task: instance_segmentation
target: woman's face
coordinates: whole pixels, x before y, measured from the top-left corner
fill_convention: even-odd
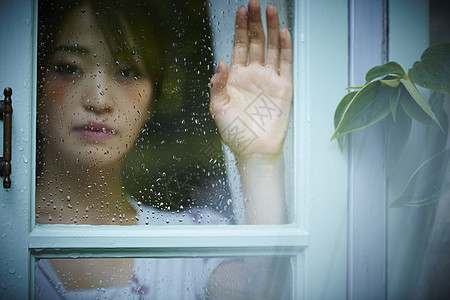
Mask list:
[[[43,81],[43,94],[40,98],[39,119],[41,132],[48,142],[45,155],[59,154],[64,160],[90,165],[102,165],[116,163],[133,145],[140,132],[143,125],[150,117],[153,84],[140,61],[117,59],[108,47],[107,38],[101,31],[96,21],[96,17],[87,5],[72,12],[63,24],[55,43],[55,47],[51,55],[49,69]],[[123,29],[119,34],[127,34],[127,30]],[[125,40],[132,41],[131,36]]]

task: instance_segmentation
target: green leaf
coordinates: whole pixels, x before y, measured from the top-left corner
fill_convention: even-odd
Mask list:
[[[429,100],[430,105],[432,110],[441,124],[445,130],[444,134],[440,131],[432,128],[428,128],[426,133],[424,142],[425,148],[425,153],[428,153],[429,156],[439,150],[445,149],[447,143],[448,129],[449,121],[447,112],[445,111],[444,104],[445,106],[444,94],[436,92],[433,92]]]
[[[395,168],[396,164],[401,156],[409,139],[410,134],[411,130],[412,120],[402,109],[397,109],[397,116],[395,120],[390,116],[386,117],[385,130],[386,139],[387,147],[387,168],[389,174]]]
[[[450,93],[450,43],[445,43],[427,48],[421,56],[421,61],[415,62],[412,68],[408,72],[408,76],[412,81],[420,86],[436,91],[446,93]]]
[[[381,83],[388,86],[395,88],[400,84],[400,79],[389,79],[385,80],[383,79],[379,81],[381,82]]]
[[[437,92],[433,92],[430,97],[429,102],[432,108],[436,106],[442,106],[444,101],[445,95],[441,93]]]
[[[402,78],[407,75],[406,74],[402,67],[397,63],[395,62],[390,62],[383,65],[374,67],[367,72],[366,77],[366,82],[370,82],[377,78],[389,75],[398,75],[396,76]]]
[[[447,112],[445,111],[444,104],[445,100],[443,99],[445,98],[444,94],[436,92],[433,92],[431,96],[430,97],[429,102],[432,110],[435,114],[437,118],[442,125],[445,130],[445,131],[446,137],[448,133],[448,129],[449,121]]]
[[[428,104],[422,97],[415,86],[413,82],[406,78],[407,79],[400,79],[400,81],[404,86],[409,94],[422,110],[437,124],[440,129],[444,132],[444,130],[436,117]],[[402,101],[401,104],[407,114],[418,121],[426,124],[432,126],[425,117],[421,117],[421,115],[410,102],[411,101]],[[402,94],[406,94],[403,91]],[[404,99],[403,97],[400,98]]]
[[[334,125],[336,129],[341,120],[351,101],[357,93],[355,90],[354,92],[347,93],[340,102],[336,109],[334,117]]]
[[[447,194],[450,190],[450,169],[449,165],[450,161],[450,149],[446,149],[436,154],[421,164],[412,174],[400,195],[393,201],[390,207],[415,207],[427,205],[439,200],[443,196]]]
[[[355,95],[348,106],[335,131],[331,139],[332,140],[355,130],[364,128],[385,118],[390,112],[390,106],[389,101],[392,91],[391,87],[383,85],[378,81],[375,81],[368,84]]]
[[[396,112],[400,97],[402,88],[398,87],[399,88],[394,89],[391,95],[390,100],[390,107],[392,114],[394,122],[396,118]]]
[[[401,94],[400,100],[400,104],[404,111],[410,118],[415,120],[430,127],[434,128],[439,129],[439,128],[432,118],[424,112],[422,108],[417,104],[407,91],[404,90]]]
[[[359,85],[355,86],[351,86],[346,88],[346,90],[353,89],[361,89],[365,86],[363,85]]]
[[[334,125],[335,129],[336,129],[342,118],[351,101],[357,93],[356,91],[349,93],[345,95],[341,101],[336,109],[334,117]],[[338,138],[338,143],[341,151],[343,150],[345,143],[345,136],[343,136]]]

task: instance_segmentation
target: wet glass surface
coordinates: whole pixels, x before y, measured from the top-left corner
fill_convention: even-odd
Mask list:
[[[278,256],[268,257],[260,256],[255,257],[185,258],[150,259],[146,258],[112,259],[108,258],[98,259],[42,259],[36,262],[36,272],[35,299],[54,299],[58,298],[71,299],[94,299],[98,296],[102,299],[202,299],[219,296],[223,299],[237,299],[241,297],[246,297],[252,299],[272,299],[270,295],[279,299],[291,299],[292,270],[291,265],[293,258]]]
[[[108,224],[112,225],[157,224],[243,224],[244,205],[239,185],[239,177],[230,152],[226,158],[218,131],[209,112],[209,83],[219,61],[213,49],[229,61],[233,36],[235,12],[245,1],[220,10],[220,5],[201,1],[174,1],[167,3],[136,1],[131,4],[126,1],[59,1],[54,3],[39,0],[38,65],[36,224]],[[267,112],[281,114],[281,110],[264,97],[259,97]],[[288,5],[280,1],[281,25],[286,26]],[[254,137],[242,143],[246,147],[254,141]],[[230,133],[236,127],[228,126]]]

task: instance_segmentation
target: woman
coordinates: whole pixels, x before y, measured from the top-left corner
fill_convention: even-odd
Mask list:
[[[54,21],[55,35],[50,37],[43,60],[38,112],[39,130],[44,154],[37,185],[36,208],[36,223],[58,223],[103,225],[108,224],[142,224],[147,222],[140,212],[144,210],[142,204],[131,201],[123,187],[122,167],[124,158],[151,118],[164,85],[165,75],[164,28],[160,28],[156,10],[120,2],[105,15],[96,8],[103,7],[92,1],[83,1],[60,14],[60,22]],[[243,6],[237,11],[235,40],[231,67],[221,61],[210,83],[211,93],[210,111],[224,141],[234,153],[241,178],[246,205],[246,222],[250,224],[285,224],[284,187],[282,146],[287,131],[292,97],[291,66],[292,48],[289,33],[286,29],[279,31],[277,11],[274,6],[267,7],[268,45],[266,59],[259,3],[252,0],[246,10]],[[40,260],[37,275],[37,296],[46,297],[49,289],[56,295],[90,297],[105,287],[115,295],[142,295],[147,289],[137,285],[135,268],[137,260],[78,260],[75,265],[63,260],[56,259],[49,261]],[[204,297],[208,280],[212,289],[221,285],[211,282],[234,268],[232,262],[217,267],[217,260],[211,263],[195,261],[184,268],[189,275],[202,268],[198,275],[186,280],[188,275],[179,277],[191,291],[181,288],[179,292],[188,297]],[[214,209],[182,210],[178,214],[153,208],[158,217],[148,223],[177,223],[180,215],[191,214],[182,224],[202,223],[202,216],[207,216],[203,223],[223,223],[224,218]],[[272,117],[257,121],[249,109],[252,103],[276,105],[277,110]],[[169,265],[175,269],[188,260],[180,260]],[[245,135],[237,140],[230,129]],[[90,273],[91,277],[78,276],[86,270]],[[152,266],[146,268],[162,270],[164,266]],[[55,288],[56,282],[62,282],[63,287]],[[271,190],[260,188],[271,185]],[[73,280],[66,280],[70,273]],[[151,14],[144,17],[142,11]]]

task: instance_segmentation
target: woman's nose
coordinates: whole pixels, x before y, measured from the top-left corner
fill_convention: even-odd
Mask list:
[[[110,88],[110,81],[104,73],[100,69],[100,72],[95,73],[88,79],[87,90],[83,103],[84,109],[91,111],[96,114],[108,114],[114,111],[114,103],[115,102],[113,93],[109,92],[107,88]]]

